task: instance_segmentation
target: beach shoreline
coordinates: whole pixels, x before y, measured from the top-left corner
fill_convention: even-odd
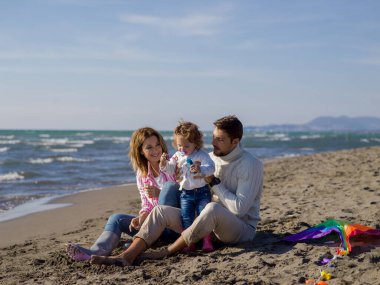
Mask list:
[[[107,188],[91,189],[73,194],[61,196],[52,199],[45,205],[50,205],[54,204],[53,208],[43,211],[36,212],[12,219],[0,222],[0,248],[14,244],[44,234],[48,235],[52,233],[57,234],[61,234],[79,227],[85,221],[90,219],[104,217],[104,212],[111,213],[118,210],[122,212],[131,210],[131,213],[138,213],[135,208],[139,206],[139,194],[135,184],[126,184]],[[117,205],[113,208],[113,201],[118,201]],[[123,201],[126,205],[123,208]]]
[[[65,255],[65,243],[70,242],[79,242],[89,247],[101,232],[109,216],[116,212],[137,214],[140,207],[140,199],[136,185],[132,184],[84,192],[59,198],[51,202],[71,204],[71,206],[35,213],[19,218],[0,223],[0,284],[63,284],[103,284],[107,283],[122,284],[171,284],[175,283],[188,284],[264,284],[305,284],[305,280],[309,278],[318,279],[321,267],[316,264],[322,256],[334,253],[339,244],[330,239],[307,241],[294,244],[281,241],[283,236],[297,232],[331,218],[380,228],[380,147],[371,147],[265,161],[265,174],[264,189],[261,206],[261,220],[258,226],[258,232],[254,242],[229,246],[220,245],[215,252],[205,254],[200,251],[190,255],[180,254],[157,261],[143,261],[140,265],[126,268],[93,266],[87,263],[74,263]],[[352,241],[353,249],[349,255],[336,259],[332,267],[322,267],[334,276],[327,284],[375,284],[380,278],[380,240],[359,240]],[[124,248],[122,243],[113,253],[121,252]],[[122,241],[131,239],[123,234]]]
[[[115,185],[111,187],[94,188],[78,191],[73,193],[53,196],[46,197],[30,200],[11,209],[4,212],[0,213],[0,223],[11,220],[21,218],[28,215],[40,212],[52,210],[57,209],[63,207],[68,207],[73,205],[71,203],[67,203],[59,202],[61,198],[62,198],[87,192],[98,191],[103,191],[110,188],[130,186],[136,185],[132,183],[126,183],[128,184]]]

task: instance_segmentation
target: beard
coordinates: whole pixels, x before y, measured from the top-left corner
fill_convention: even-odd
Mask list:
[[[218,157],[225,156],[226,154],[221,151],[218,149],[217,150],[214,146],[213,154]]]

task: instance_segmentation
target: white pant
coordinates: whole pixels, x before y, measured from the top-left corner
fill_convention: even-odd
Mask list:
[[[195,243],[207,235],[213,232],[219,240],[225,243],[234,243],[250,241],[254,239],[256,233],[256,229],[243,221],[221,205],[211,201],[204,209],[189,228],[183,231],[180,216],[180,209],[168,206],[159,205],[154,208],[143,224],[140,230],[135,236],[141,238],[150,246],[158,239],[164,229],[167,228],[174,230],[176,232],[181,233],[187,245]]]

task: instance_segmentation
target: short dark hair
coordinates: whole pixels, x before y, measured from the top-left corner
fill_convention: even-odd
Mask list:
[[[213,123],[215,127],[224,131],[228,134],[231,139],[232,140],[236,138],[240,140],[242,139],[243,133],[243,126],[240,120],[234,115],[228,115],[217,120]]]

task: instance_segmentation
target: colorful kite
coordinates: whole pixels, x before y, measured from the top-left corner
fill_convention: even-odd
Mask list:
[[[322,223],[290,236],[285,237],[284,240],[294,242],[301,240],[308,239],[319,238],[328,234],[334,231],[338,233],[341,241],[341,244],[344,250],[337,253],[343,255],[349,253],[351,250],[351,245],[349,241],[350,237],[355,235],[362,234],[378,236],[380,237],[380,229],[377,229],[370,227],[358,224],[354,224],[352,225],[346,222],[332,219],[330,219]]]

